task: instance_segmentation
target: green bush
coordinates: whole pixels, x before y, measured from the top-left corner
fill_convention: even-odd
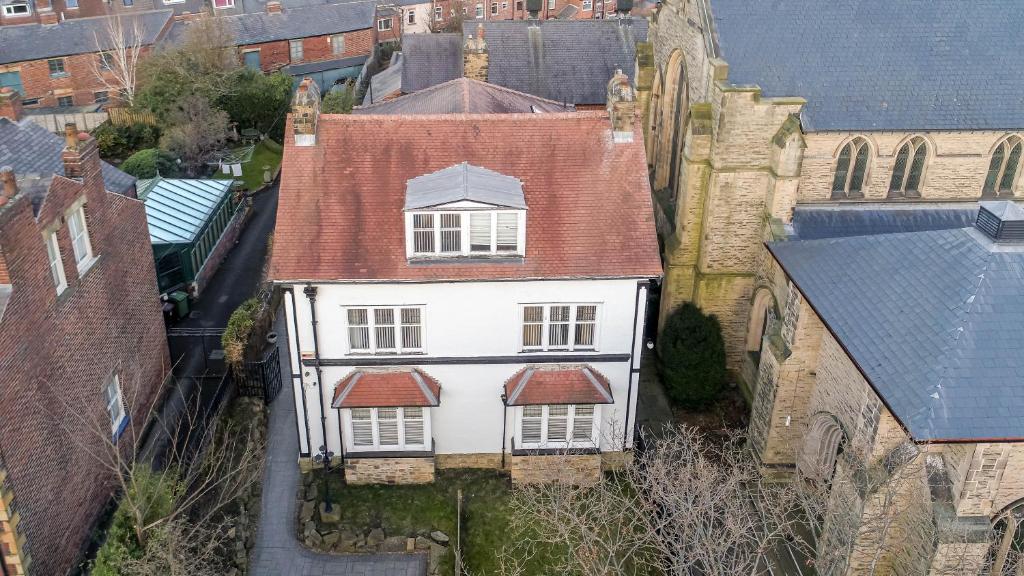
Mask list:
[[[122,576],[125,572],[124,565],[128,560],[140,558],[145,552],[145,546],[140,544],[136,534],[136,522],[141,520],[142,524],[150,524],[171,513],[174,500],[182,488],[181,484],[166,476],[174,473],[172,469],[154,472],[143,465],[136,465],[134,472],[132,493],[122,500],[115,512],[105,541],[98,551],[91,569],[91,576]],[[142,510],[146,511],[144,518],[136,519],[123,502],[132,501]]]
[[[269,75],[247,68],[241,68],[230,80],[232,90],[222,96],[216,101],[216,105],[228,113],[230,120],[241,129],[255,129],[261,134],[266,134],[275,139],[282,140],[286,114],[289,108],[292,93],[293,79],[280,71]]]
[[[244,302],[232,313],[222,336],[222,345],[227,363],[237,369],[244,359],[245,349],[248,343],[260,309],[259,299],[251,298]]]
[[[173,155],[157,148],[151,148],[137,151],[124,161],[119,168],[123,171],[137,178],[153,178],[157,176],[170,177],[177,177],[180,171]]]
[[[693,303],[685,303],[671,313],[658,340],[658,371],[669,398],[679,405],[690,408],[702,408],[715,401],[721,393],[726,383],[725,348],[720,325],[716,317],[703,314]]]
[[[105,122],[93,130],[92,135],[96,138],[100,156],[105,159],[124,159],[141,150],[155,147],[160,138],[160,131],[157,127],[146,124],[138,123],[126,126],[116,126],[109,122]]]
[[[323,99],[321,109],[323,113],[334,114],[349,114],[356,103],[356,88],[354,82],[350,81],[341,86],[332,88]]]

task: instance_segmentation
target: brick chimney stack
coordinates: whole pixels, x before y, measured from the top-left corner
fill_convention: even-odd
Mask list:
[[[294,136],[294,142],[296,146],[316,146],[317,127],[320,111],[320,95],[318,86],[312,78],[306,76],[301,82],[293,99],[291,116],[292,128]]]
[[[607,109],[612,127],[614,143],[625,143],[632,142],[634,137],[634,121],[636,102],[636,94],[628,78],[620,69],[616,69],[608,84],[607,91]]]
[[[94,176],[100,176],[100,165],[96,141],[87,133],[78,131],[75,122],[70,122],[65,125],[65,146],[62,152],[62,159],[64,166],[64,177],[75,179],[84,179]]]
[[[282,12],[282,6],[280,2],[276,0],[269,0],[266,5],[266,12],[269,14],[277,14]]]
[[[18,189],[15,175],[12,166],[5,166],[0,169],[0,207],[6,204],[17,194]]]
[[[20,121],[22,114],[21,95],[10,87],[4,87],[0,89],[0,117],[7,118],[15,122]]]
[[[488,53],[487,44],[485,40],[485,31],[482,24],[478,24],[476,30],[475,38],[471,33],[466,39],[463,46],[464,64],[464,77],[486,82],[488,78]]]

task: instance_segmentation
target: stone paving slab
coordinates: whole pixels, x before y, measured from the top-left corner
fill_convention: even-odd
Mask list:
[[[250,557],[250,576],[425,576],[427,569],[427,558],[425,554],[365,555],[336,555],[315,553],[302,547],[295,537],[296,497],[300,474],[297,464],[299,451],[296,433],[294,397],[291,388],[291,372],[285,342],[284,310],[278,313],[275,329],[280,336],[283,385],[281,392],[270,406],[267,458],[262,497],[261,516],[256,545]]]

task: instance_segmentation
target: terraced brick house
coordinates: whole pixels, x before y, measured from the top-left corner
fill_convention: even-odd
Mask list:
[[[638,375],[650,283],[661,275],[639,124],[633,120],[633,93],[623,75],[617,75],[610,90],[612,111],[427,115],[387,114],[321,115],[313,83],[304,80],[294,101],[283,161],[281,191],[270,277],[284,292],[302,466],[324,445],[340,456],[348,483],[430,482],[439,467],[507,468],[516,482],[541,481],[572,473],[583,482],[599,479],[601,470],[619,464],[633,448]]]

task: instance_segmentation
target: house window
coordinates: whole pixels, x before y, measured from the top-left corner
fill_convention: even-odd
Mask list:
[[[99,68],[102,70],[111,70],[114,66],[114,57],[112,53],[106,52],[102,52],[98,55],[99,61]]]
[[[293,62],[297,62],[303,60],[303,42],[300,38],[300,40],[290,40],[289,43],[290,60]]]
[[[39,104],[40,102],[40,98],[30,98],[32,99],[28,99],[22,100],[22,105],[25,106],[34,106]]]
[[[477,3],[475,7],[475,17],[478,19],[483,18],[484,14],[484,11],[483,4],[479,3]]]
[[[107,103],[109,100],[109,96],[107,91],[98,91],[94,93],[94,103]]]
[[[71,107],[74,105],[72,96],[62,96],[57,98],[57,106],[61,108],[66,108]]]
[[[490,6],[490,12],[493,16],[498,14],[498,3],[496,2],[492,2]]]
[[[222,9],[233,8],[235,4],[233,0],[214,0],[214,7],[218,9]]]
[[[508,9],[508,2],[502,2],[501,5],[502,12]]]
[[[134,0],[123,0],[123,5],[126,7],[132,7],[134,4]]]
[[[78,2],[78,0],[66,0],[65,4],[67,9],[76,9],[79,7]]]
[[[338,55],[343,54],[345,50],[345,39],[343,34],[336,34],[331,36],[330,40],[333,54]]]
[[[58,58],[60,59],[51,59],[46,62],[48,63],[49,75],[52,77],[59,77],[66,76],[65,65],[64,59]]]
[[[3,5],[3,14],[6,16],[21,16],[30,14],[30,10],[27,3],[15,3],[11,4]]]
[[[51,276],[55,286],[57,294],[59,295],[66,289],[67,284],[62,262],[58,240],[56,232],[49,232],[44,240],[46,245]]]
[[[518,11],[522,11],[523,9],[523,2],[520,0],[515,3],[515,10]]]
[[[419,253],[434,253],[435,249],[434,238],[435,234],[434,225],[434,214],[413,214],[413,221],[414,247],[414,252]]]
[[[889,198],[919,198],[923,171],[927,157],[927,146],[925,140],[920,137],[915,137],[902,145],[898,151],[889,188]]]
[[[350,353],[386,354],[405,353],[424,353],[424,346],[422,328],[422,307],[364,307],[364,308],[347,308],[347,315]]]
[[[377,27],[378,31],[388,31],[392,29],[392,22],[391,18],[386,18],[384,19],[379,19],[377,23]]]
[[[587,11],[588,11],[592,10],[593,6],[593,1],[591,0],[583,0],[582,5],[582,10]]]
[[[863,198],[863,186],[869,162],[870,148],[866,140],[859,137],[848,142],[841,150],[837,160],[832,187],[832,199],[855,198]]]
[[[383,407],[379,408],[349,408],[350,437],[353,451],[406,450],[426,450],[429,445],[428,439],[429,421],[428,412],[422,407]]]
[[[441,6],[436,6],[434,9],[434,17],[435,21],[441,21],[443,18],[443,10]]]
[[[417,213],[412,215],[412,253],[418,255],[432,254],[447,255],[495,255],[523,253],[520,243],[520,217],[517,212],[507,211],[468,211],[462,212]]]
[[[548,10],[554,10],[555,8],[555,4],[556,4],[555,0],[548,0],[547,5]]]
[[[83,273],[91,264],[93,259],[93,255],[84,213],[84,208],[80,207],[71,212],[68,218],[68,223],[76,264],[80,273]]]
[[[462,237],[461,220],[462,222],[461,214],[457,213],[439,213],[440,229],[440,253],[462,253],[462,248],[461,241]]]
[[[581,350],[597,350],[597,314],[598,306],[594,304],[532,304],[522,306],[522,351]]]
[[[107,384],[104,391],[107,411],[111,421],[111,429],[115,439],[123,429],[123,426],[126,422],[126,413],[124,407],[121,389],[119,382],[119,377],[115,374]]]
[[[408,24],[415,24],[415,13],[413,10],[409,10],[407,17],[407,20]]]
[[[982,196],[1006,196],[1013,195],[1014,184],[1021,165],[1022,149],[1024,144],[1018,136],[1010,136],[999,143],[993,152],[983,190]]]
[[[598,438],[595,424],[598,422],[598,407],[594,405],[534,405],[522,407],[519,420],[519,436],[521,448],[551,448],[596,447]]]

